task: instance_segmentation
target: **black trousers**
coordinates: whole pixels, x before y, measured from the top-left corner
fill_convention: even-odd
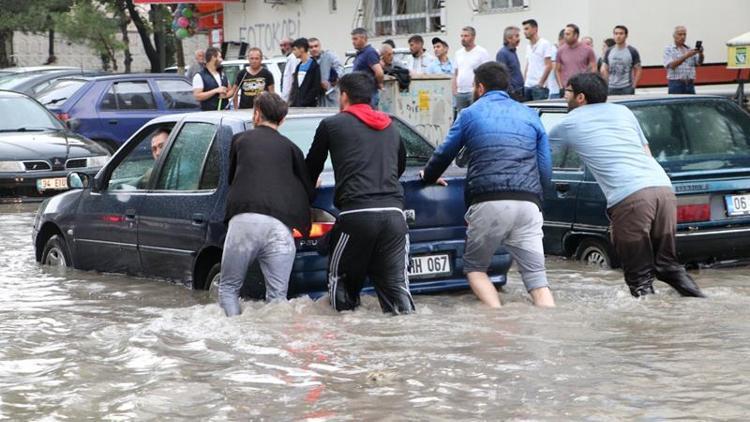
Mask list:
[[[355,309],[360,303],[360,293],[368,277],[373,284],[383,311],[397,314],[412,313],[415,309],[409,289],[407,272],[408,258],[408,227],[402,212],[395,209],[373,211],[359,211],[340,215],[332,231],[330,242],[328,278],[328,288],[332,306],[338,311]]]

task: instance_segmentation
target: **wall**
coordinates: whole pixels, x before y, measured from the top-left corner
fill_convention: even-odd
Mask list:
[[[391,113],[406,120],[411,124],[434,145],[441,143],[444,139],[452,123],[453,115],[451,84],[449,77],[441,75],[414,76],[407,91],[399,91],[397,82],[394,78],[388,77],[384,84],[385,88],[381,95],[379,108],[385,112]]]

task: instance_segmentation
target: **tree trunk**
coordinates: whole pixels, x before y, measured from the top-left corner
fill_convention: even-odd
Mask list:
[[[55,32],[54,29],[50,28],[48,32],[48,58],[46,64],[54,64],[57,60],[55,56],[54,49]]]
[[[6,30],[0,30],[0,68],[9,67],[12,65],[10,58],[10,52],[7,46],[12,43],[12,31]]]
[[[133,0],[124,0],[131,19],[137,29],[147,57],[150,63],[152,72],[159,72],[159,55],[151,41],[148,29],[140,15],[135,8]]]
[[[163,11],[162,5],[151,5],[150,17],[152,25],[155,48],[157,53],[159,66],[157,70],[152,68],[152,72],[161,74],[166,66],[166,35],[164,32],[163,20],[161,15]]]
[[[125,73],[131,73],[131,65],[133,60],[129,45],[129,39],[128,28],[129,20],[127,12],[127,8],[123,0],[117,0],[116,3],[117,16],[119,21],[119,26],[122,37],[122,41],[124,45],[124,61]]]

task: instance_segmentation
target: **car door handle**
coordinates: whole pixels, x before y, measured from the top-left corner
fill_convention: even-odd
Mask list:
[[[118,120],[116,119],[111,119],[107,121],[109,122],[107,123],[114,125],[118,123]]]
[[[128,209],[124,211],[124,216],[126,220],[135,220],[136,216],[136,213],[134,209]]]
[[[555,190],[562,193],[567,192],[568,192],[570,188],[570,184],[568,183],[555,183]]]
[[[202,225],[206,223],[206,218],[204,214],[200,213],[197,213],[192,215],[192,224],[197,225]]]

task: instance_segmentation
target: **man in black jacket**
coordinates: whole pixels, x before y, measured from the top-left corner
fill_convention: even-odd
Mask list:
[[[352,310],[360,304],[359,294],[367,277],[373,282],[382,310],[396,314],[414,312],[414,306],[408,285],[407,273],[408,251],[408,229],[403,212],[404,194],[399,179],[405,168],[406,152],[398,132],[387,115],[372,109],[370,103],[375,87],[373,77],[360,72],[353,72],[342,77],[339,82],[341,113],[323,120],[318,127],[311,147],[306,159],[310,182],[316,181],[330,151],[336,184],[334,203],[341,212],[331,233],[328,278],[328,284],[331,303],[336,310]]]
[[[292,52],[296,58],[300,61],[294,72],[291,91],[289,101],[291,107],[316,107],[323,90],[320,84],[321,76],[320,65],[309,55],[309,41],[305,38],[298,38],[292,44]]]
[[[219,292],[219,301],[227,316],[233,316],[241,313],[238,297],[250,263],[258,259],[266,282],[266,301],[287,299],[288,284],[296,253],[292,232],[294,228],[306,235],[311,226],[310,205],[315,193],[313,184],[309,181],[302,151],[287,138],[278,133],[277,129],[287,114],[287,105],[277,94],[263,92],[255,98],[253,119],[254,129],[238,134],[233,138],[230,153],[229,181],[230,187],[227,199],[225,220],[229,224],[223,251]]]

